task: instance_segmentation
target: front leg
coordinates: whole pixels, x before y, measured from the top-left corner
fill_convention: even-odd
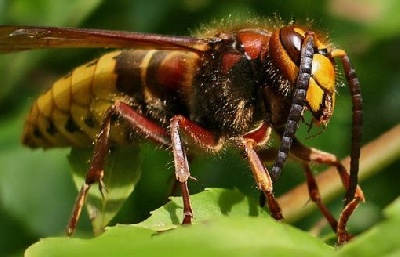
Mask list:
[[[349,188],[350,180],[350,176],[348,171],[338,159],[336,156],[330,153],[318,150],[314,148],[310,148],[306,146],[301,143],[295,138],[293,142],[292,150],[291,151],[291,155],[295,158],[303,162],[309,163],[311,162],[324,164],[330,166],[335,166],[341,179],[344,187],[346,190]],[[362,191],[359,185],[356,185],[355,196],[359,201],[365,201],[364,196]]]
[[[242,142],[244,149],[246,155],[252,172],[253,172],[254,178],[258,188],[262,191],[267,203],[271,216],[277,220],[282,220],[283,218],[282,212],[279,204],[273,194],[273,183],[268,171],[254,149],[256,145],[256,143],[253,139],[249,138],[243,138]]]
[[[338,242],[341,243],[349,241],[352,237],[346,230],[347,223],[350,217],[360,202],[364,200],[364,195],[359,185],[356,186],[355,195],[353,199],[348,203],[346,204],[341,213],[337,222],[321,202],[319,191],[314,178],[308,167],[310,162],[319,163],[336,167],[337,170],[345,189],[348,190],[350,185],[350,176],[348,172],[341,162],[337,158],[335,155],[312,148],[307,147],[300,143],[295,137],[291,151],[292,156],[305,164],[305,169],[307,177],[307,182],[309,187],[309,191],[312,201],[316,202],[321,211],[327,219],[331,226],[338,236]]]
[[[273,217],[277,220],[282,220],[283,218],[282,212],[279,204],[273,194],[273,181],[268,171],[263,163],[265,157],[271,160],[276,157],[276,151],[271,151],[265,148],[260,149],[256,152],[255,148],[258,146],[263,146],[269,139],[272,129],[270,126],[264,123],[256,129],[246,134],[240,139],[240,143],[243,147],[244,152],[247,158],[254,176],[255,181],[259,189],[262,193],[260,196],[260,203],[262,202],[261,206],[264,206],[266,201],[269,210],[272,217]]]

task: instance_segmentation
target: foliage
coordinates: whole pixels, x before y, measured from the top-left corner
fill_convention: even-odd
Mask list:
[[[171,224],[171,218],[181,215],[182,202],[180,197],[175,197],[165,206],[155,211],[149,221],[142,224],[126,226],[119,225],[109,229],[102,235],[94,239],[85,239],[51,238],[43,240],[28,250],[27,256],[41,256],[45,253],[52,256],[108,256],[112,255],[119,256],[124,256],[133,254],[143,256],[153,256],[162,252],[164,256],[215,256],[220,256],[227,252],[231,252],[230,256],[259,256],[267,252],[272,255],[288,256],[295,251],[301,256],[319,256],[333,249],[320,241],[288,225],[281,224],[269,217],[267,213],[258,207],[256,202],[252,199],[248,199],[238,191],[226,190],[208,190],[193,196],[193,202],[198,210],[195,222],[191,227],[182,227],[168,231],[169,227],[164,225]],[[232,199],[228,205],[224,199]],[[263,216],[263,219],[256,219],[255,216]],[[248,217],[250,212],[254,218]],[[165,232],[157,233],[161,229]]]
[[[322,241],[289,225],[278,222],[267,216],[261,208],[257,211],[257,203],[247,198],[238,191],[213,189],[204,191],[192,198],[199,212],[198,218],[192,226],[172,229],[165,224],[171,224],[171,218],[180,214],[182,203],[180,197],[174,197],[166,206],[154,211],[150,221],[135,225],[120,225],[107,229],[105,233],[98,237],[92,239],[72,238],[52,238],[44,239],[30,247],[26,253],[26,257],[53,256],[125,256],[129,255],[152,256],[162,253],[163,256],[225,256],[229,251],[229,256],[293,256],[293,252],[298,256],[395,256],[400,253],[397,245],[398,239],[396,227],[400,226],[400,200],[396,201],[385,212],[387,216],[383,221],[372,229],[345,246],[336,249],[327,245]],[[228,207],[223,199],[233,199]],[[262,219],[254,218],[261,215]],[[248,217],[251,212],[254,217]],[[381,235],[385,235],[384,240]]]

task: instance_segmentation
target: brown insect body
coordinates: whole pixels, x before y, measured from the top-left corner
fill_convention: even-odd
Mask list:
[[[104,46],[131,47],[135,49],[112,52],[74,70],[68,75],[58,81],[35,102],[27,119],[22,142],[31,147],[89,146],[95,140],[94,156],[84,184],[78,197],[68,229],[69,235],[73,232],[88,190],[92,184],[98,182],[103,189],[104,162],[110,145],[128,144],[147,139],[168,147],[172,147],[176,178],[182,189],[184,216],[183,223],[191,223],[192,213],[187,182],[190,175],[186,151],[191,149],[193,145],[207,151],[218,152],[225,143],[231,143],[242,152],[247,159],[258,186],[263,193],[272,216],[278,220],[283,219],[279,205],[272,193],[272,180],[276,180],[289,154],[303,164],[307,177],[311,198],[319,207],[338,237],[339,242],[346,242],[351,236],[345,230],[346,222],[359,202],[365,198],[357,184],[357,178],[362,116],[362,107],[358,80],[344,50],[334,49],[315,33],[305,28],[291,25],[271,27],[248,23],[242,26],[235,26],[206,33],[206,38],[174,37],[135,33],[83,29],[23,27],[0,27],[0,51],[9,52],[34,48],[57,47],[95,47]],[[294,136],[305,110],[311,111],[314,124],[326,126],[333,112],[336,77],[333,58],[340,58],[352,93],[353,109],[353,133],[351,177],[334,155],[304,146]],[[322,203],[309,166],[311,162],[322,163],[336,167],[346,189],[346,205],[338,221],[330,213]],[[265,146],[272,130],[282,137],[281,144],[272,169],[267,170],[262,162],[271,159]]]
[[[23,137],[24,144],[33,147],[89,146],[95,138],[104,119],[105,111],[117,100],[126,102],[133,109],[166,129],[169,125],[169,120],[175,115],[183,115],[197,124],[218,136],[229,138],[245,134],[255,129],[265,122],[277,129],[285,125],[289,111],[294,87],[294,78],[288,79],[289,75],[280,75],[287,70],[277,68],[275,63],[291,61],[298,67],[300,60],[279,60],[276,56],[281,52],[269,53],[270,41],[275,40],[273,44],[282,44],[272,37],[272,32],[265,30],[246,28],[241,30],[221,34],[207,53],[202,55],[184,50],[126,50],[109,53],[85,65],[80,66],[58,81],[44,94],[35,103],[27,120]],[[112,140],[117,144],[132,143],[130,128],[112,129]]]

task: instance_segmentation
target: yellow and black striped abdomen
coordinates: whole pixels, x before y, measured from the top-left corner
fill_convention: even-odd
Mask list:
[[[32,147],[40,147],[44,148],[73,146],[78,147],[90,146],[99,130],[106,111],[115,101],[119,100],[127,102],[138,112],[164,126],[171,116],[175,114],[184,114],[187,110],[188,100],[185,96],[190,92],[197,65],[198,55],[185,51],[153,50],[125,50],[108,53],[93,61],[78,67],[69,74],[55,82],[51,88],[39,97],[32,107],[25,124],[22,140],[25,145]],[[130,143],[128,138],[132,133],[121,122],[115,122],[112,129],[111,140],[116,144]]]

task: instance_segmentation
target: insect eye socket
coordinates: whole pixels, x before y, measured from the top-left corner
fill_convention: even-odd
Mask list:
[[[287,53],[293,61],[294,63],[299,64],[300,64],[301,54],[300,55],[301,49],[301,48],[304,37],[297,32],[296,32],[292,26],[288,26],[290,27],[285,27],[281,28],[280,33],[280,40],[282,44]]]

